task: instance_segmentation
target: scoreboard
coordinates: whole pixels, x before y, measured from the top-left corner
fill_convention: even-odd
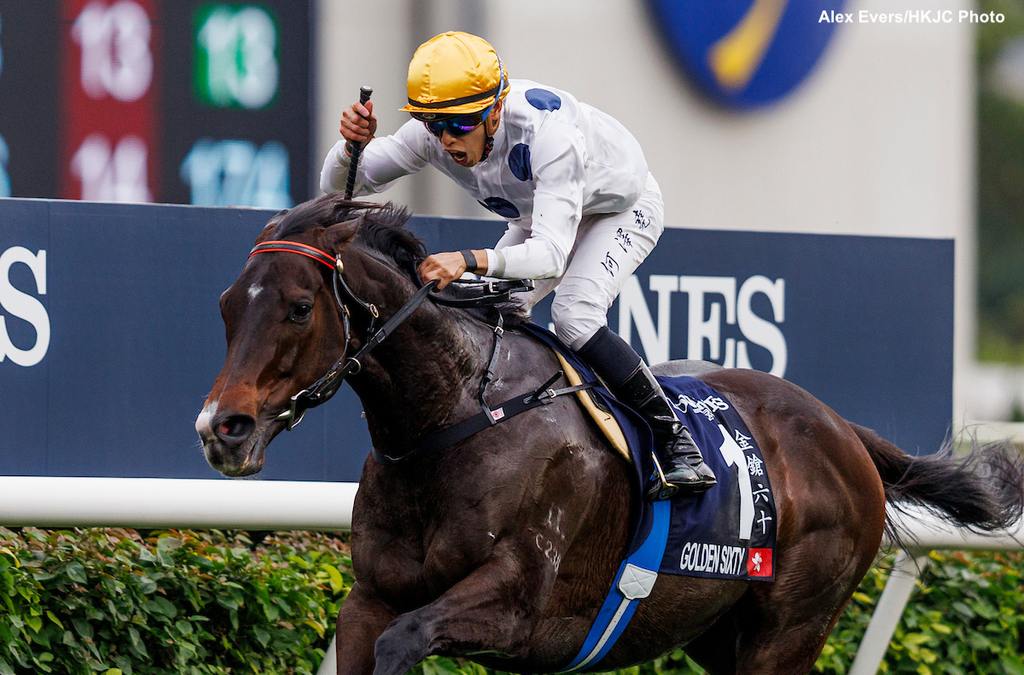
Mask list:
[[[307,198],[313,185],[310,166],[314,109],[313,0],[0,0],[0,196],[78,199],[102,201],[152,201],[217,206],[244,205],[281,209]]]

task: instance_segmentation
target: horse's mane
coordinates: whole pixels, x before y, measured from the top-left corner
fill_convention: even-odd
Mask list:
[[[391,264],[418,287],[421,283],[417,271],[420,263],[428,256],[423,241],[405,226],[411,215],[407,209],[391,202],[379,203],[345,199],[341,193],[328,193],[276,214],[270,222],[275,225],[273,239],[283,239],[291,235],[303,233],[315,227],[326,227],[361,216],[362,220],[357,235],[356,242]],[[528,319],[528,313],[521,302],[512,302],[496,306],[507,322],[518,323]],[[468,310],[475,315],[479,310]]]
[[[328,227],[334,224],[362,216],[362,221],[356,239],[367,248],[383,255],[407,276],[415,280],[417,267],[427,254],[422,241],[404,226],[410,216],[407,209],[389,202],[383,204],[345,199],[340,193],[328,193],[277,214],[272,222],[276,222],[274,239],[283,239],[291,235],[303,233],[315,227]]]

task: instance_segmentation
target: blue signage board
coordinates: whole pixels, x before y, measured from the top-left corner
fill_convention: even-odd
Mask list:
[[[777,101],[791,92],[812,72],[832,38],[837,24],[841,21],[845,0],[715,0],[647,0],[651,16],[668,49],[694,83],[711,98],[728,107],[742,109],[752,108]]]
[[[272,213],[259,210],[0,199],[0,475],[130,476],[212,478],[218,475],[205,463],[193,425],[206,394],[223,362],[225,347],[218,296],[237,276],[255,237]],[[945,240],[682,230],[670,229],[609,312],[609,323],[655,362],[670,358],[700,358],[773,372],[803,386],[847,418],[872,427],[914,454],[936,451],[948,430],[952,411],[953,243]],[[343,390],[332,402],[312,411],[294,432],[281,434],[269,447],[264,478],[303,480],[357,480],[370,445],[359,403],[350,390]],[[490,245],[502,234],[502,222],[416,217],[410,225],[433,251]],[[546,303],[534,313],[540,323],[548,322]]]

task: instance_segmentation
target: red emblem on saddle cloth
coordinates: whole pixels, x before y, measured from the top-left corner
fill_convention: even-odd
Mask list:
[[[752,577],[768,577],[772,576],[772,548],[748,548],[747,567],[747,574]]]

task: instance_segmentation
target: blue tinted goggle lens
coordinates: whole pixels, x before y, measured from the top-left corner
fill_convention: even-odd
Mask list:
[[[446,130],[453,136],[459,137],[468,134],[482,122],[482,116],[477,114],[452,117],[439,120],[426,121],[425,123],[429,131],[434,135],[440,138]]]

